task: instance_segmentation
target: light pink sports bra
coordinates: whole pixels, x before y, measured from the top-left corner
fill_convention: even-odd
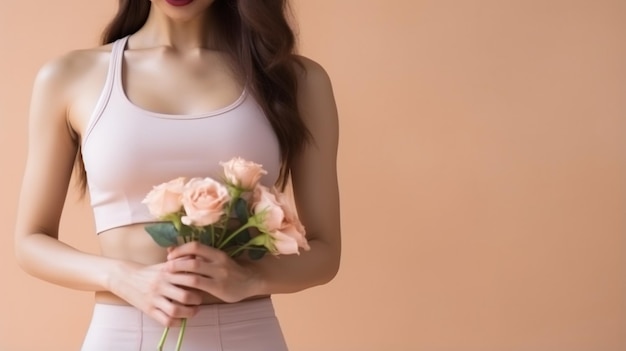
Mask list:
[[[113,43],[110,64],[105,86],[87,127],[82,143],[82,155],[87,175],[88,187],[94,214],[97,234],[112,228],[138,223],[147,223],[155,220],[141,202],[154,186],[178,177],[213,177],[219,181],[222,169],[219,161],[227,161],[236,156],[262,164],[269,173],[262,178],[263,185],[271,186],[277,181],[280,165],[280,153],[278,140],[262,109],[245,89],[239,98],[230,105],[215,111],[194,115],[178,115],[158,113],[145,110],[132,103],[125,94],[122,82],[122,71],[124,52],[128,36]]]

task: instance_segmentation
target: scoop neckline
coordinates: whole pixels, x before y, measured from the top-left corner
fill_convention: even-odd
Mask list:
[[[225,113],[236,108],[243,103],[247,95],[247,88],[244,86],[240,95],[235,101],[223,107],[217,109],[204,112],[189,114],[176,114],[153,111],[142,107],[133,102],[128,96],[124,88],[122,76],[123,74],[124,54],[129,36],[125,36],[121,41],[116,64],[117,68],[115,72],[114,83],[119,94],[123,98],[124,102],[132,108],[144,114],[151,115],[158,118],[167,119],[175,119],[179,120],[184,119],[196,119],[214,117]]]

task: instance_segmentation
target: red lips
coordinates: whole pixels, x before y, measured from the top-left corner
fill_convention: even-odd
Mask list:
[[[184,6],[189,4],[193,2],[195,0],[165,0],[167,3],[173,6]]]

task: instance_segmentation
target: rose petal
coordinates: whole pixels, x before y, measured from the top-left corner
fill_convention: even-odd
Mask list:
[[[216,223],[225,213],[225,205],[229,200],[228,190],[225,186],[211,178],[194,178],[188,182],[182,195],[182,203],[185,210],[186,220],[189,224],[185,223],[186,225],[205,226]]]

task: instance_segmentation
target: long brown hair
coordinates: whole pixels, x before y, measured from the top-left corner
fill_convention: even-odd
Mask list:
[[[248,91],[255,97],[267,116],[279,141],[282,162],[278,181],[278,185],[283,188],[286,184],[295,158],[310,138],[310,134],[300,116],[297,103],[297,76],[302,66],[295,55],[295,37],[286,16],[287,0],[215,0],[208,10],[212,12],[215,21],[214,36],[219,39],[220,48],[227,53],[235,70],[246,82]],[[151,1],[119,0],[119,10],[102,34],[102,43],[107,44],[136,32],[145,24],[150,11]],[[86,188],[86,177],[80,149],[76,161],[82,188]]]

